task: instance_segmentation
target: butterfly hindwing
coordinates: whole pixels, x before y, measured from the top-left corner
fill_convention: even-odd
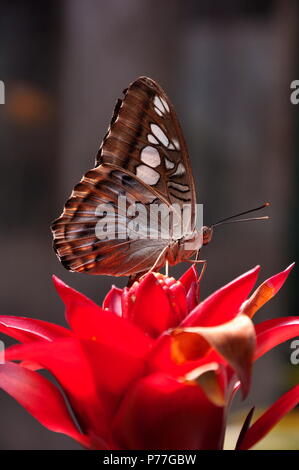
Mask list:
[[[103,164],[89,171],[75,188],[70,199],[66,203],[63,214],[51,225],[54,236],[54,248],[64,266],[70,271],[85,272],[92,274],[103,274],[119,276],[130,275],[134,273],[148,270],[152,267],[160,253],[168,243],[164,240],[137,238],[143,227],[147,228],[147,216],[149,209],[149,205],[156,197],[151,188],[147,188],[135,178],[130,177],[127,172],[113,165]],[[140,220],[142,227],[135,229],[131,218],[127,215],[128,208],[139,202],[146,210],[145,218]],[[126,197],[120,202],[119,197]],[[117,219],[113,216],[117,214]]]

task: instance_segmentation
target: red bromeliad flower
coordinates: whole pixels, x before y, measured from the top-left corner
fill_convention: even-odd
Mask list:
[[[199,279],[195,268],[191,267],[178,281],[157,273],[149,273],[130,288],[120,289],[112,287],[101,307],[83,295],[69,287],[57,278],[53,278],[57,291],[66,307],[66,316],[70,329],[34,319],[9,316],[0,316],[0,331],[22,342],[6,349],[6,362],[0,366],[0,385],[48,429],[66,434],[88,448],[99,449],[222,449],[228,409],[238,387],[246,397],[250,387],[251,368],[255,360],[277,345],[299,334],[299,317],[286,317],[269,320],[253,326],[251,318],[262,305],[275,295],[284,283],[293,265],[265,281],[249,296],[257,278],[259,267],[254,268],[218,290],[203,301],[199,302]],[[251,411],[245,421],[237,445],[237,449],[249,449],[259,440],[290,410],[299,402],[299,384],[285,394],[250,427]],[[51,382],[38,373],[39,369],[48,369],[56,379],[65,395]],[[72,409],[75,420],[71,416],[66,400]]]

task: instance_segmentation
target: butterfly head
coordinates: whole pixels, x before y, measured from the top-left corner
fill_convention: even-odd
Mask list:
[[[203,245],[205,245],[209,243],[211,241],[213,233],[213,227],[203,226],[202,229],[202,239]]]

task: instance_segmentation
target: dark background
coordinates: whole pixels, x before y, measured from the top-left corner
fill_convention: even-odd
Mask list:
[[[52,286],[50,276],[54,273],[95,300],[101,302],[112,282],[124,287],[126,280],[68,273],[58,262],[51,247],[52,239],[49,227],[52,220],[58,216],[74,185],[94,163],[94,157],[107,128],[116,99],[129,83],[143,74],[158,81],[170,96],[177,110],[189,148],[199,201],[204,204],[204,222],[208,224],[236,212],[271,200],[270,221],[219,227],[211,244],[202,251],[209,265],[202,286],[202,297],[259,263],[262,267],[261,280],[276,273],[298,258],[299,246],[298,191],[299,109],[290,103],[290,82],[299,78],[298,2],[290,0],[265,1],[153,0],[100,0],[30,1],[2,0],[0,19],[0,78],[6,85],[6,103],[0,107],[1,203],[1,314],[29,315],[64,325],[63,307]],[[46,430],[22,409],[12,398],[0,393],[0,449],[63,449],[80,447],[67,438]],[[299,379],[299,368],[290,364],[290,341],[257,363],[253,389],[245,405],[267,406]],[[281,293],[258,314],[258,320],[298,313],[299,304],[297,268]],[[182,264],[170,271],[174,276],[183,272],[187,266]]]

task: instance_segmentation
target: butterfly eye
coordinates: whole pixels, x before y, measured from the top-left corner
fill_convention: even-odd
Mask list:
[[[213,228],[211,227],[203,226],[202,229],[202,237],[203,245],[205,245],[209,243],[211,241],[213,233]]]

